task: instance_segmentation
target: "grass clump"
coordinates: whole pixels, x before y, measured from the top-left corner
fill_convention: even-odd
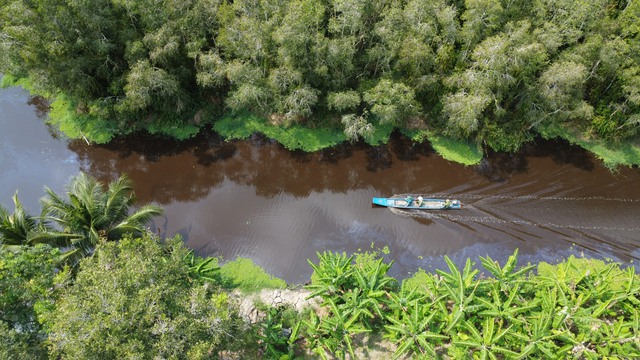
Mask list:
[[[116,131],[112,123],[101,117],[92,115],[90,113],[82,113],[77,110],[78,106],[72,99],[64,95],[58,95],[52,103],[49,115],[49,122],[57,127],[68,137],[72,139],[83,139],[100,144],[108,143],[114,136]]]
[[[238,257],[236,260],[225,263],[220,268],[220,275],[224,286],[228,288],[236,288],[245,292],[253,292],[265,289],[284,289],[287,285],[285,281],[265,272],[265,270],[254,263],[251,259]]]
[[[185,140],[197,135],[200,130],[200,127],[190,124],[185,125],[183,124],[174,124],[154,123],[146,125],[145,130],[151,134],[163,135],[168,136],[174,138],[178,140]]]
[[[17,77],[10,74],[0,75],[0,88],[6,88],[14,86],[18,86],[22,87],[27,90],[31,90],[33,87],[28,78],[26,77]]]
[[[396,128],[393,124],[389,123],[383,124],[375,124],[373,133],[369,136],[365,137],[365,142],[370,145],[374,146],[382,144],[388,142],[390,138],[392,133]]]
[[[235,114],[229,113],[214,124],[214,130],[227,139],[245,139],[254,133],[261,133],[268,137],[276,140],[286,148],[290,150],[301,150],[309,152],[316,151],[336,145],[346,140],[346,138],[342,132],[330,129],[314,129],[306,128],[300,125],[293,125],[286,128],[282,126],[269,124],[265,119],[252,114],[247,113]]]
[[[483,152],[477,145],[467,141],[455,139],[441,135],[439,135],[432,131],[426,130],[418,130],[416,131],[404,131],[403,133],[414,141],[421,142],[428,140],[435,151],[442,157],[447,160],[465,165],[476,165],[483,159]]]

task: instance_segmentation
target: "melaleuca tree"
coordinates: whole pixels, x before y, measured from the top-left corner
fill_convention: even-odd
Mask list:
[[[18,0],[4,2],[0,18],[3,26],[1,31],[5,48],[11,55],[0,71],[18,75],[29,75],[33,84],[42,91],[54,93],[60,91],[84,101],[116,95],[111,87],[115,83],[121,81],[127,67],[124,57],[124,42],[128,36],[132,36],[132,28],[122,9],[112,5],[110,0],[101,0],[96,2],[51,0],[34,2]]]
[[[156,117],[155,121],[181,125],[191,122],[191,117],[196,110],[203,95],[197,87],[197,74],[196,61],[201,57],[203,52],[210,50],[210,39],[218,33],[217,13],[221,0],[201,0],[166,2],[160,6],[152,1],[135,1],[119,0],[114,2],[125,9],[128,17],[135,19],[135,26],[140,29],[140,36],[127,42],[126,58],[130,70],[126,77],[123,88],[124,96],[120,109],[135,113],[145,118],[151,110]]]
[[[273,66],[273,60],[276,55],[276,49],[272,35],[275,30],[281,23],[283,8],[279,2],[269,0],[253,1],[247,1],[242,0],[230,3],[224,2],[220,7],[217,17],[220,24],[220,30],[215,39],[218,47],[223,53],[226,60],[225,70],[230,86],[226,101],[226,106],[235,111],[249,110],[261,114],[267,114],[272,108],[273,97],[267,82],[268,72]]]
[[[377,117],[381,124],[389,123],[402,126],[408,119],[408,118],[421,112],[420,104],[415,99],[415,93],[410,87],[402,83],[393,81],[388,79],[381,79],[376,86],[364,94],[364,100],[371,105],[371,114]]]
[[[10,55],[3,56],[0,71],[20,76],[28,76],[35,89],[54,95],[62,93],[70,99],[77,112],[99,117],[108,122],[105,131],[125,133],[140,129],[155,130],[189,125],[203,97],[197,87],[195,61],[202,50],[207,48],[212,37],[218,28],[216,24],[217,1],[197,0],[182,2],[164,2],[161,7],[152,2],[133,2],[124,0],[78,1],[50,0],[35,2],[16,0],[4,4],[0,17],[2,46]],[[150,114],[154,126],[149,125]]]
[[[412,114],[424,118],[437,116],[443,89],[442,83],[445,76],[450,74],[456,62],[455,46],[459,31],[456,8],[443,0],[413,0],[406,3],[396,2],[389,4],[389,9],[383,13],[380,20],[375,23],[374,30],[375,39],[367,51],[368,62],[374,65],[376,76],[390,76],[408,86],[414,94],[414,98],[422,107]],[[370,107],[372,114],[377,111]]]
[[[279,67],[277,74],[290,73],[295,75],[300,74],[298,83],[292,82],[285,86],[278,86],[272,90],[276,94],[275,109],[279,114],[284,114],[288,121],[299,121],[310,116],[319,99],[317,86],[322,86],[326,80],[324,65],[322,59],[322,44],[324,39],[322,26],[325,10],[323,4],[315,0],[295,0],[287,4],[285,13],[281,23],[274,33],[274,38],[277,48],[277,61]],[[282,71],[278,71],[280,69],[291,69]]]
[[[470,58],[472,62],[468,68],[449,77],[446,81],[455,91],[443,96],[443,113],[448,121],[447,126],[450,133],[459,136],[471,136],[478,135],[491,147],[497,150],[515,150],[530,137],[531,122],[536,118],[530,115],[533,106],[531,92],[535,84],[535,76],[545,63],[547,56],[543,46],[535,41],[531,34],[531,27],[528,21],[507,24],[505,32],[486,39],[476,46]],[[499,136],[495,136],[490,128],[509,129],[508,131],[501,131]],[[506,136],[510,138],[506,141],[498,139]],[[481,131],[486,127],[488,131]]]
[[[548,51],[552,53],[558,50],[578,42],[594,28],[598,23],[598,19],[603,17],[606,10],[607,0],[537,0],[532,3],[532,22],[538,29],[539,38],[543,39]]]
[[[501,28],[504,20],[504,11],[501,0],[465,0],[465,9],[461,16],[463,26],[460,32],[461,41],[464,45],[462,57],[473,51],[474,47],[483,40],[495,34],[495,32]]]
[[[540,104],[544,110],[544,117],[550,118],[558,122],[586,120],[590,120],[593,115],[593,108],[583,100],[584,94],[584,87],[587,76],[587,70],[584,65],[571,62],[558,62],[553,64],[545,70],[539,80],[540,95],[542,102]]]

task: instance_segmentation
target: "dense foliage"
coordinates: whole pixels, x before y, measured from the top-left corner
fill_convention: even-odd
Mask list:
[[[57,95],[61,100],[53,110],[68,109],[73,116],[57,116],[60,126],[70,133],[106,142],[114,135],[142,129],[185,138],[228,109],[237,112],[251,111],[272,123],[287,126],[298,123],[307,127],[341,127],[348,138],[370,137],[377,126],[388,124],[402,128],[427,128],[456,137],[475,139],[497,150],[514,150],[541,129],[563,129],[581,138],[597,138],[618,142],[637,138],[640,124],[640,2],[633,0],[326,0],[239,0],[135,1],[3,0],[0,4],[0,72],[29,77],[36,90]]]
[[[488,257],[480,259],[488,273],[482,277],[469,259],[461,270],[445,256],[449,269],[432,274],[421,271],[398,285],[385,273],[390,265],[370,254],[359,259],[336,253],[320,254],[309,288],[324,299],[329,314],[319,318],[315,314],[307,324],[306,332],[312,350],[323,358],[335,355],[344,359],[347,352],[353,358],[355,337],[362,332],[378,332],[397,345],[394,357],[471,359],[571,359],[640,358],[640,278],[632,268],[622,269],[617,265],[594,260],[570,258],[556,265],[540,263],[534,275],[531,266],[517,268],[517,250],[503,267]]]
[[[44,343],[46,337],[41,324],[37,318],[36,308],[45,309],[53,306],[55,295],[54,283],[59,262],[59,251],[43,245],[24,249],[18,252],[10,251],[0,245],[0,359],[34,359],[45,358],[47,354],[47,349]]]
[[[116,243],[107,243],[100,246],[95,255],[82,261],[77,275],[72,285],[65,289],[56,303],[55,311],[42,315],[48,334],[49,353],[55,357],[81,359],[123,359],[127,358],[202,359],[211,358],[222,350],[228,348],[234,334],[243,334],[245,325],[239,318],[230,303],[229,296],[209,284],[194,284],[183,260],[187,252],[179,240],[168,246],[162,246],[151,239],[123,239]]]
[[[446,258],[449,270],[432,273],[421,271],[401,283],[386,274],[391,266],[375,253],[352,255],[326,252],[320,255],[318,263],[310,263],[314,271],[309,289],[323,300],[323,308],[316,312],[297,313],[290,308],[261,306],[264,315],[257,324],[248,324],[239,317],[238,304],[221,285],[227,283],[219,276],[202,276],[209,260],[194,259],[178,238],[160,245],[151,235],[136,239],[126,237],[118,241],[99,244],[91,257],[82,260],[77,271],[55,273],[59,253],[46,246],[24,247],[17,251],[0,250],[0,358],[161,358],[216,359],[223,355],[277,359],[312,358],[366,358],[367,347],[381,348],[381,344],[363,340],[362,333],[379,340],[381,336],[390,342],[388,356],[395,358],[416,358],[565,359],[636,358],[640,357],[640,278],[632,268],[623,269],[617,264],[572,257],[555,265],[540,263],[534,273],[533,266],[517,267],[517,252],[502,266],[488,257],[480,259],[487,275],[481,275],[469,259],[461,269]]]

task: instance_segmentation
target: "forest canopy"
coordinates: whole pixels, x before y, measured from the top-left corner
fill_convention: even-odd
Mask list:
[[[401,129],[428,129],[451,137],[473,140],[496,150],[513,151],[542,131],[567,128],[585,138],[622,142],[637,139],[640,128],[640,4],[637,0],[284,0],[186,0],[182,1],[114,0],[82,1],[68,0],[0,0],[0,72],[17,77],[28,77],[35,91],[63,98],[65,107],[76,115],[62,120],[61,128],[73,128],[95,141],[107,141],[113,136],[141,130],[186,138],[225,114],[250,112],[278,125],[341,129],[351,139],[371,136],[374,127],[391,125]]]

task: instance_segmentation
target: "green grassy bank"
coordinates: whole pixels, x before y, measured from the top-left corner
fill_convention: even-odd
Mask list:
[[[194,125],[179,126],[151,124],[143,130],[153,134],[159,134],[180,139],[186,139],[198,133],[201,127],[212,125],[213,129],[226,139],[245,139],[254,133],[260,133],[275,140],[290,150],[300,150],[311,152],[329,148],[348,140],[340,129],[322,128],[311,128],[296,124],[288,127],[272,124],[266,119],[250,113],[233,113],[229,112],[218,119],[208,119],[198,126]],[[113,123],[90,112],[77,112],[78,105],[63,95],[57,95],[52,102],[48,121],[57,127],[71,139],[81,139],[96,143],[108,143],[119,131],[113,127]],[[547,139],[560,138],[582,147],[592,153],[612,170],[619,166],[627,166],[640,165],[640,145],[639,141],[608,142],[581,134],[568,127],[550,126],[538,128],[540,135]],[[468,141],[454,139],[430,130],[411,130],[401,129],[404,134],[416,142],[428,141],[437,153],[447,160],[466,165],[474,165],[479,163],[483,156],[483,152],[478,144]],[[375,125],[373,134],[365,140],[370,146],[388,142],[394,127],[389,125]],[[0,87],[20,86],[28,90],[33,90],[28,79],[4,75],[0,83]]]

